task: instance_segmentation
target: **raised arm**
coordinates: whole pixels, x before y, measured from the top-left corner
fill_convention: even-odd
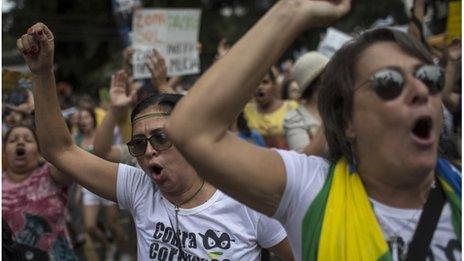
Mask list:
[[[446,57],[445,78],[445,85],[442,93],[442,97],[444,105],[452,112],[454,112],[458,110],[460,96],[452,91],[455,86],[456,77],[459,72],[458,71],[462,53],[461,48],[461,40],[455,38],[447,48],[445,53]]]
[[[152,53],[148,56],[147,66],[151,74],[151,82],[154,88],[159,92],[175,93],[175,91],[172,87],[167,80],[167,70],[165,60],[157,50],[153,49]]]
[[[117,124],[124,121],[126,111],[133,102],[137,90],[130,90],[127,81],[127,75],[123,70],[121,70],[112,75],[109,93],[110,99],[110,104],[109,109],[102,123],[97,127],[94,142],[94,148],[93,153],[102,158],[115,162],[121,162],[121,151],[113,147],[112,145],[114,137],[114,130]]]
[[[276,151],[255,147],[227,132],[228,127],[245,105],[264,75],[299,34],[305,29],[329,24],[347,13],[350,8],[350,0],[331,1],[287,0],[278,2],[263,18],[199,79],[186,97],[177,105],[166,126],[167,131],[177,147],[201,175],[205,176],[210,182],[233,197],[265,214],[272,215],[276,210],[285,187],[285,167]]]
[[[26,63],[30,69],[33,75],[33,86],[35,106],[35,120],[41,153],[46,159],[62,172],[93,192],[111,200],[116,200],[116,180],[117,164],[108,162],[97,157],[80,149],[74,144],[60,111],[57,94],[53,69],[54,41],[52,32],[42,23],[37,23],[28,29],[27,33],[21,36],[17,41],[17,48],[22,53]]]

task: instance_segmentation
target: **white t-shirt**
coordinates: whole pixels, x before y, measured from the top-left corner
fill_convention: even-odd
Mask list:
[[[273,216],[283,224],[287,232],[296,260],[301,260],[302,243],[302,233],[301,228],[304,216],[312,202],[323,186],[326,178],[329,165],[327,161],[321,158],[312,156],[308,156],[291,151],[276,150],[282,158],[285,165],[287,176],[287,180],[285,190],[278,208]],[[390,207],[370,199],[373,204],[376,215],[383,232],[385,239],[389,244],[391,250],[399,255],[402,248],[404,248],[404,242],[410,243],[422,210],[401,209]],[[438,225],[431,242],[431,248],[428,254],[434,257],[427,260],[461,260],[461,246],[453,230],[451,220],[451,211],[449,203],[446,203],[442,212]],[[392,239],[395,235],[399,237],[399,249],[392,248]],[[397,256],[393,255],[393,260],[399,260]]]
[[[119,206],[130,211],[134,219],[137,236],[138,260],[177,260],[180,251],[176,240],[180,238],[185,260],[260,260],[261,247],[268,248],[277,245],[286,237],[286,232],[278,222],[243,205],[217,190],[209,200],[200,206],[189,209],[180,209],[178,213],[178,225],[176,221],[174,205],[165,199],[157,187],[142,170],[119,163],[117,183],[117,197]],[[180,233],[177,238],[174,233],[177,229],[177,225]]]

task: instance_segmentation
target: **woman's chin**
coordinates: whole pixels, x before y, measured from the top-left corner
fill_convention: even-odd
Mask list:
[[[9,169],[18,174],[27,173],[34,170],[36,167],[37,169],[38,164],[32,164],[31,162],[25,161],[18,161],[16,160],[11,163],[13,164],[9,164]]]

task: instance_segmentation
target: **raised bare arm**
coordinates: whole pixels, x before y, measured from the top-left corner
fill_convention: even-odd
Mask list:
[[[456,77],[459,69],[459,65],[461,62],[461,57],[462,53],[461,49],[462,47],[460,39],[454,39],[449,45],[446,50],[445,54],[447,63],[445,69],[445,84],[444,88],[442,92],[442,96],[443,102],[448,109],[452,112],[456,112],[458,109],[460,96],[452,91],[454,91]]]
[[[233,197],[265,214],[272,215],[276,210],[285,187],[285,168],[282,160],[275,151],[256,147],[240,140],[227,132],[228,127],[246,103],[264,75],[299,34],[306,29],[329,24],[346,14],[350,8],[350,0],[330,1],[288,0],[278,2],[250,31],[235,44],[227,54],[213,65],[200,79],[176,107],[166,126],[167,131],[177,147],[201,175],[205,176],[210,182]]]
[[[116,180],[117,164],[108,162],[97,157],[80,149],[74,144],[61,113],[58,100],[53,69],[54,43],[54,38],[52,33],[43,23],[37,23],[28,29],[26,34],[22,35],[17,41],[17,48],[22,53],[25,60],[33,75],[33,87],[35,106],[35,119],[39,144],[41,149],[41,154],[51,163],[62,172],[93,192],[111,200],[116,200]]]
[[[115,149],[112,145],[114,137],[114,130],[117,124],[123,121],[126,115],[126,112],[130,106],[134,102],[137,91],[136,89],[130,91],[129,85],[127,82],[127,75],[123,70],[121,70],[112,75],[109,93],[110,99],[110,104],[109,109],[102,123],[97,127],[94,142],[94,154],[105,159],[115,162],[121,162],[121,152],[119,149]]]

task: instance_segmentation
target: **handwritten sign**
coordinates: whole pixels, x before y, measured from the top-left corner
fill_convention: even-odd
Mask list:
[[[322,53],[328,57],[332,57],[335,52],[340,48],[348,41],[352,39],[352,37],[334,28],[330,27],[329,29],[328,27],[326,34],[324,38],[319,44],[317,51],[321,52]]]
[[[138,79],[151,77],[149,71],[146,65],[147,58],[154,47],[163,56],[166,62],[168,76],[184,75],[198,73],[200,70],[200,64],[197,46],[201,12],[196,9],[141,9],[134,12],[132,39],[134,48],[133,65],[134,78]]]

